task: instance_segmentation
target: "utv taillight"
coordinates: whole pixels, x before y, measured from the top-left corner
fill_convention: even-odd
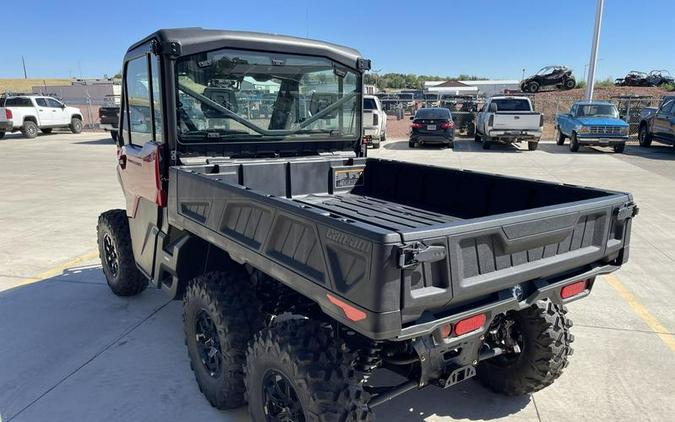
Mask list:
[[[542,113],[540,116],[540,121],[539,126],[542,127],[544,126],[544,117]]]
[[[493,114],[489,116],[488,126],[493,126],[494,120],[494,114]]]
[[[418,128],[418,129],[423,127],[424,126],[420,123],[414,122],[411,124],[411,128]]]
[[[456,323],[454,329],[454,335],[459,336],[477,330],[483,327],[486,321],[486,317],[485,314],[479,314],[462,320]]]
[[[454,122],[445,122],[440,125],[441,130],[442,129],[450,129],[454,128]]]
[[[585,291],[588,284],[588,280],[582,280],[567,285],[562,288],[560,292],[560,296],[563,300],[577,295]]]
[[[9,109],[5,109],[5,111],[6,119],[9,120],[13,118],[13,115],[11,110]]]

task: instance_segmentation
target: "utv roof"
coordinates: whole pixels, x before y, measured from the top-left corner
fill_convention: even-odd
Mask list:
[[[178,57],[223,48],[248,49],[252,50],[273,51],[294,54],[302,54],[326,57],[349,67],[358,68],[361,55],[357,50],[348,47],[316,40],[266,33],[206,29],[196,27],[186,28],[161,29],[149,35],[131,46],[127,52],[127,57],[133,56],[134,50],[141,48],[150,41],[155,40],[160,44],[160,50],[174,57]]]

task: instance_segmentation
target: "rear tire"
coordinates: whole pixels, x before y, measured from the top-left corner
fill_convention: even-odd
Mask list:
[[[118,138],[118,132],[116,131],[111,131],[111,137],[114,142],[117,142]]]
[[[4,138],[6,132],[2,131],[0,131],[0,139]]]
[[[570,145],[569,147],[571,152],[578,152],[580,145],[577,138],[577,134],[573,132],[570,139]]]
[[[189,283],[183,300],[185,342],[193,372],[200,390],[214,408],[229,409],[239,407],[245,404],[244,366],[247,346],[255,334],[263,327],[264,317],[253,287],[249,282],[249,274],[240,267],[235,267],[232,271],[207,273],[197,277]]]
[[[53,130],[52,128],[45,128],[41,129],[41,131],[43,134],[51,134]]]
[[[127,216],[124,210],[117,209],[102,213],[98,218],[97,232],[99,255],[106,280],[113,293],[119,296],[131,296],[139,294],[147,287],[148,281],[137,267],[134,259]]]
[[[642,147],[650,147],[652,143],[653,137],[649,132],[647,125],[643,125],[640,127],[639,136],[639,145]]]
[[[625,144],[621,144],[617,145],[614,145],[613,148],[614,152],[617,153],[623,153],[625,149]]]
[[[71,120],[69,127],[72,133],[77,134],[81,133],[83,128],[83,124],[81,119],[74,116]]]
[[[245,382],[251,420],[257,422],[272,420],[298,420],[318,422],[335,422],[339,421],[360,422],[373,421],[373,414],[367,404],[370,397],[363,389],[340,344],[334,337],[330,326],[315,321],[294,319],[276,323],[258,333],[248,349],[245,370]],[[292,416],[287,419],[278,418],[289,407]],[[283,392],[272,397],[270,390]]]
[[[491,141],[486,138],[482,140],[482,149],[487,150],[489,150],[491,147]]]
[[[540,88],[540,84],[534,80],[527,85],[528,91],[528,92],[532,93],[536,93],[538,92]]]
[[[409,148],[413,149],[416,148],[416,143],[412,141],[409,141]]]
[[[533,151],[537,150],[539,141],[528,141],[528,149],[529,151]]]
[[[380,148],[380,144],[378,141],[377,143],[373,143],[372,146],[374,149],[378,149]]]
[[[576,83],[575,79],[569,78],[564,81],[564,88],[567,90],[575,89]]]
[[[32,121],[25,121],[21,130],[22,133],[25,138],[32,139],[38,136],[38,127],[36,123]]]
[[[536,392],[550,385],[562,374],[563,370],[568,364],[568,357],[574,352],[570,345],[575,337],[570,333],[571,321],[566,318],[567,309],[563,306],[557,306],[548,300],[537,302],[529,308],[509,314],[511,320],[515,322],[514,327],[519,333],[522,344],[520,353],[512,357],[507,356],[501,356],[481,362],[477,368],[477,378],[480,383],[489,389],[497,393],[509,396],[517,396]]]
[[[476,132],[474,137],[474,141],[477,142],[481,142],[481,135],[477,132]]]

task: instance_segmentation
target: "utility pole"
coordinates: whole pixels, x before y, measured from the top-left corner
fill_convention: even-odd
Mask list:
[[[595,74],[597,62],[597,52],[599,45],[602,17],[604,6],[604,0],[596,0],[596,10],[594,32],[593,41],[589,65],[587,86],[586,89],[586,100],[592,100],[595,80]]]
[[[27,77],[27,73],[26,68],[24,56],[21,56],[22,60],[23,71],[24,75],[24,79],[28,79]]]
[[[523,68],[522,71],[522,76],[521,81],[525,79],[525,70],[527,69]]]

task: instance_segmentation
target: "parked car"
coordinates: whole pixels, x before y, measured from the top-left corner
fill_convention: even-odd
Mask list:
[[[360,107],[363,72],[371,66],[355,49],[316,41],[276,35],[189,28],[157,31],[132,46],[124,57],[121,126],[116,172],[126,199],[126,210],[109,210],[100,215],[96,232],[103,273],[112,292],[123,297],[140,294],[149,284],[182,301],[186,350],[199,388],[214,407],[222,409],[248,405],[251,421],[372,421],[372,409],[406,392],[432,385],[447,388],[474,377],[488,388],[505,395],[525,395],[552,385],[568,365],[573,337],[566,304],[588,296],[598,275],[611,273],[627,262],[632,218],[638,213],[630,194],[364,156]],[[239,93],[234,85],[229,98],[206,90],[224,78],[279,84],[271,118],[261,121],[232,112],[229,106]],[[292,113],[321,76],[325,82],[310,116]],[[372,382],[379,370],[390,369],[407,380],[401,383]],[[181,95],[192,98],[205,126],[183,112]],[[145,89],[158,62],[158,90]]]
[[[0,126],[1,138],[7,132],[21,131],[25,138],[35,138],[40,130],[47,135],[55,128],[68,128],[74,133],[80,133],[83,127],[82,114],[78,108],[70,107],[55,98],[36,95],[26,95],[24,96],[7,96],[1,109],[0,114],[4,115],[7,121],[11,121],[11,125],[4,123],[5,131]]]
[[[0,139],[4,138],[6,132],[11,132],[13,128],[13,115],[10,109],[0,108]]]
[[[565,66],[556,65],[554,66],[547,66],[541,69],[535,74],[523,80],[520,85],[522,91],[525,92],[535,93],[539,91],[543,88],[548,89],[552,88],[560,90],[567,90],[575,88],[576,84],[576,81],[572,73],[572,70]]]
[[[570,151],[577,152],[581,146],[611,146],[618,153],[623,153],[629,133],[629,124],[619,118],[619,114],[615,105],[609,102],[597,101],[580,101],[573,104],[569,112],[564,114],[559,114],[556,118],[556,140],[558,145],[563,145],[566,138],[570,138]]]
[[[543,114],[534,111],[530,98],[519,96],[495,96],[488,99],[476,118],[476,127],[475,142],[482,142],[483,149],[489,149],[492,144],[512,144],[527,141],[529,151],[536,150],[543,131]]]
[[[665,96],[658,109],[648,108],[644,109],[641,118],[639,129],[639,144],[643,147],[650,147],[653,140],[671,145],[675,145],[675,96]]]
[[[103,106],[99,107],[99,127],[104,130],[110,132],[112,138],[116,143],[118,134],[119,113],[120,107],[120,100],[119,96],[110,96],[106,98],[106,102]]]
[[[374,148],[379,148],[381,143],[386,140],[387,114],[385,113],[378,97],[371,95],[364,95],[363,102],[363,125],[365,142]]]
[[[415,115],[410,117],[412,121],[410,129],[409,143],[409,147],[412,148],[423,145],[439,145],[452,148],[454,144],[454,124],[452,115],[447,108],[421,108],[415,112]]]

